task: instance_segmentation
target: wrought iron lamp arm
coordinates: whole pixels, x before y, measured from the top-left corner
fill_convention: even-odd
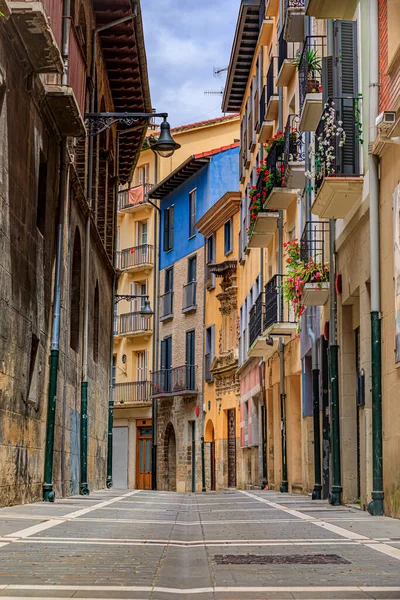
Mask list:
[[[92,137],[101,133],[116,123],[122,123],[127,126],[130,127],[144,119],[147,120],[143,123],[138,124],[138,128],[147,127],[151,118],[157,117],[166,119],[168,115],[167,113],[150,113],[128,112],[102,112],[98,113],[85,113],[85,123],[87,130],[87,136]]]
[[[149,299],[149,295],[141,295],[121,294],[117,294],[114,299],[114,302],[117,303],[122,300],[131,301],[129,300],[140,299]]]

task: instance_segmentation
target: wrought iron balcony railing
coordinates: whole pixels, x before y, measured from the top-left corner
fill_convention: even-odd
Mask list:
[[[142,265],[152,265],[154,260],[153,257],[153,245],[143,244],[135,247],[127,248],[117,252],[117,269],[122,270],[127,269],[135,267],[139,267]]]
[[[160,318],[172,317],[173,315],[173,297],[174,293],[173,291],[169,291],[160,296]]]
[[[304,8],[305,6],[305,0],[285,0],[285,13],[286,13],[288,9],[295,8]]]
[[[210,352],[205,355],[205,381],[208,382],[212,382],[213,380],[213,376],[210,370],[211,365],[213,358]]]
[[[299,84],[299,99],[300,113],[304,105],[306,95],[310,93],[319,93],[322,89],[322,60],[326,55],[326,36],[307,36],[300,56],[298,62]]]
[[[265,184],[267,187],[267,196],[274,187],[282,187],[284,183],[284,153],[283,155],[284,145],[282,142],[275,142],[272,147],[267,156],[266,163],[268,173],[268,178]]]
[[[294,162],[304,162],[305,158],[305,151],[304,136],[298,129],[299,118],[297,114],[293,114],[288,116],[284,134],[284,172],[286,173],[288,168],[288,164]]]
[[[326,264],[329,259],[329,221],[306,221],[300,242],[300,257],[303,262],[306,263],[312,258],[316,263]]]
[[[193,365],[183,365],[183,366],[167,369],[163,369],[152,373],[151,390],[151,394],[153,397],[171,395],[192,395],[197,394],[196,381],[196,367]]]
[[[183,286],[183,299],[182,310],[185,311],[196,308],[196,287],[197,285],[196,280],[188,283]]]
[[[315,177],[316,189],[320,187],[325,177],[361,177],[360,160],[360,144],[362,144],[361,111],[361,98],[356,98],[329,98],[324,108],[322,116],[316,131],[315,146]]]
[[[126,190],[123,190],[118,193],[118,209],[119,211],[128,209],[133,208],[146,202],[146,196],[151,190],[154,187],[152,183],[139,184],[141,185],[134,186]]]
[[[113,385],[113,399],[115,405],[130,404],[142,404],[150,401],[150,381],[140,381],[138,382],[117,383]]]
[[[117,318],[119,319],[118,330],[118,335],[123,335],[134,334],[144,332],[148,332],[152,331],[152,317],[148,318],[143,316],[140,312],[131,312],[129,313],[122,314]]]
[[[289,302],[285,300],[282,287],[286,275],[276,274],[265,284],[265,310],[264,329],[266,329],[277,323],[295,323],[294,313]]]
[[[265,313],[264,295],[263,293],[259,294],[259,295],[250,311],[249,318],[249,346],[251,347],[255,340],[260,336],[261,336],[264,329],[264,311]]]

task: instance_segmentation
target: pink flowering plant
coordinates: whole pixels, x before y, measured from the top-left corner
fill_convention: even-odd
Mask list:
[[[311,258],[310,256],[307,263],[301,259],[300,246],[298,239],[284,243],[286,263],[287,267],[287,276],[282,286],[283,296],[293,309],[295,317],[299,324],[298,331],[300,331],[300,318],[305,311],[305,307],[303,303],[304,289],[305,284],[310,283],[314,284],[316,290],[321,289],[323,283],[329,281],[329,266]]]

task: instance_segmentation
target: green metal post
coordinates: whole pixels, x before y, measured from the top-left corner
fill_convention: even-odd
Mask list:
[[[282,458],[282,482],[280,488],[281,493],[288,493],[288,483],[287,460],[287,456],[286,433],[286,393],[280,394],[281,416],[281,436]]]
[[[320,436],[320,421],[319,398],[319,369],[313,369],[312,372],[313,405],[313,417],[314,439],[314,488],[312,494],[312,499],[321,499],[321,492],[322,488],[321,479],[321,459]]]
[[[55,421],[56,398],[57,384],[57,377],[59,357],[59,350],[51,350],[50,363],[50,371],[49,392],[48,401],[47,424],[46,446],[45,455],[45,469],[43,491],[43,500],[49,502],[54,502],[55,496],[52,484],[53,460],[54,439]]]
[[[83,381],[81,385],[81,471],[80,494],[83,495],[89,495],[88,478],[88,468],[87,456],[88,436],[87,406],[88,388],[88,381]]]
[[[384,496],[383,487],[383,452],[382,429],[382,375],[381,352],[381,321],[379,312],[375,311],[371,311],[371,319],[372,381],[372,426],[373,448],[373,482],[372,501],[367,509],[375,516],[379,516],[384,514],[383,507],[383,500]]]
[[[206,492],[205,470],[205,464],[204,443],[204,436],[201,436],[201,449],[202,477],[202,492]]]
[[[340,433],[339,410],[339,391],[338,368],[338,352],[339,348],[337,344],[332,344],[329,349],[330,353],[330,374],[331,396],[331,427],[332,459],[332,490],[330,496],[330,503],[333,505],[340,505],[342,498],[340,450]]]

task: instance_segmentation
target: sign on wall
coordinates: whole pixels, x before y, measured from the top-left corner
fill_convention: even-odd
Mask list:
[[[394,239],[394,278],[395,300],[395,361],[400,363],[400,185],[398,185],[393,194],[393,217]]]

